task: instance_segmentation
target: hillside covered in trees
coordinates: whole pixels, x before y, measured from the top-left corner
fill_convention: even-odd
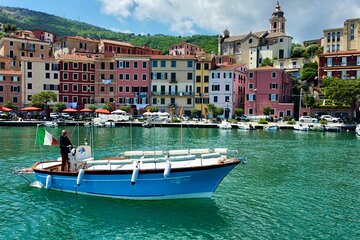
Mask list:
[[[42,29],[58,35],[60,38],[66,36],[74,36],[76,35],[98,39],[101,38],[129,42],[137,46],[142,46],[146,44],[152,48],[159,49],[166,53],[171,45],[182,42],[188,42],[204,48],[207,53],[217,53],[217,36],[195,35],[190,37],[174,36],[169,36],[160,34],[152,35],[140,35],[116,32],[81,22],[68,19],[53,15],[21,8],[5,7],[0,6],[0,22],[4,24],[14,24],[17,28],[30,30],[35,29]]]

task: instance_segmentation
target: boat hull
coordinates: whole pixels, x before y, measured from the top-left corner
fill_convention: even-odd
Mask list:
[[[212,196],[217,187],[225,176],[240,162],[236,160],[230,163],[204,167],[176,170],[178,169],[172,169],[168,177],[164,177],[164,170],[158,171],[154,171],[140,170],[135,182],[132,183],[132,171],[96,171],[86,170],[79,185],[77,183],[78,173],[51,172],[39,170],[34,170],[36,179],[40,184],[48,189],[74,193],[107,197],[128,199],[145,200],[173,199],[182,198],[208,198]],[[51,182],[49,187],[46,181],[49,180],[49,175],[51,175]]]

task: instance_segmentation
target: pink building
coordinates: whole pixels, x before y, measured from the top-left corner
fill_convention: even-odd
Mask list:
[[[57,39],[58,36],[55,34],[48,32],[44,30],[38,29],[33,29],[35,30],[31,30],[34,34],[36,38],[40,39],[42,41],[50,43],[54,43]]]
[[[204,49],[198,46],[190,43],[184,42],[181,43],[172,45],[169,50],[169,55],[174,55],[172,56],[181,55],[195,55],[200,53],[204,53]]]
[[[116,93],[117,97],[117,103],[120,105],[131,105],[131,113],[137,115],[138,111],[144,108],[149,104],[150,90],[150,56],[132,55],[120,55],[115,58],[116,62],[116,75],[117,89]]]
[[[244,113],[248,115],[264,115],[263,110],[266,107],[270,107],[270,116],[275,117],[289,117],[294,115],[294,104],[290,102],[291,100],[291,80],[289,75],[283,70],[266,66],[268,67],[263,67],[252,69],[248,71],[248,80],[245,92],[246,96]]]

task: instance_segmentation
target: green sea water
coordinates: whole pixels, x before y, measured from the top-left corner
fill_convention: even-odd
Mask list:
[[[12,174],[15,167],[29,167],[36,161],[51,159],[59,155],[59,149],[55,147],[34,147],[36,127],[0,127],[0,235],[0,239],[360,239],[360,138],[353,132],[327,133],[311,132],[307,133],[284,130],[277,132],[268,132],[261,130],[246,133],[235,129],[229,131],[216,129],[191,128],[157,128],[147,129],[136,127],[97,128],[91,133],[85,128],[66,127],[74,145],[78,145],[78,139],[90,138],[93,134],[95,156],[100,158],[114,156],[126,150],[147,149],[160,149],[165,150],[187,148],[225,147],[238,150],[240,155],[248,157],[248,164],[237,166],[221,183],[211,199],[203,199],[152,201],[134,201],[95,197],[31,188],[26,180]],[[47,129],[55,136],[59,136],[62,128]]]

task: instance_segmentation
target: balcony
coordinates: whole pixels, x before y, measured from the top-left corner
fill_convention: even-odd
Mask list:
[[[27,46],[20,46],[20,50],[22,51],[26,51],[35,52],[36,48],[35,50],[35,47]]]
[[[170,83],[177,83],[177,80],[173,79],[172,80],[171,78]]]

